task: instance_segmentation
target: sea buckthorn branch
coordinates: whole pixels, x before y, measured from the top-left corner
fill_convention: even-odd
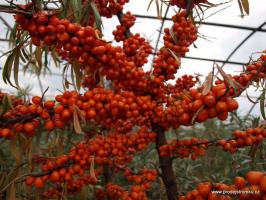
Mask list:
[[[29,185],[34,185],[36,187],[44,187],[44,182],[49,180],[53,183],[59,183],[66,182],[71,189],[72,185],[71,180],[75,181],[79,181],[80,179],[75,180],[75,176],[80,176],[81,179],[86,172],[86,171],[90,170],[90,176],[94,177],[93,173],[95,167],[92,163],[95,159],[96,166],[104,166],[106,165],[119,170],[123,169],[128,176],[134,175],[129,170],[125,170],[122,166],[131,161],[133,157],[134,152],[147,148],[148,143],[155,140],[156,135],[144,128],[141,128],[137,133],[129,133],[125,135],[117,132],[111,133],[106,137],[98,135],[96,138],[90,140],[85,143],[80,143],[70,151],[69,155],[65,155],[49,159],[44,160],[41,169],[44,173],[29,177],[25,182]],[[147,170],[141,172],[136,174],[132,177],[138,183],[142,183],[142,178],[137,178],[136,175],[147,172],[147,180],[153,179]],[[104,172],[103,167],[96,169],[95,170],[98,170],[98,176]],[[88,182],[85,184],[96,184],[96,182]],[[111,145],[113,149],[108,148]],[[80,187],[84,185],[82,182]],[[154,170],[156,174],[156,170]]]
[[[162,86],[163,76],[160,76],[151,81],[149,77],[150,72],[144,74],[143,69],[139,69],[130,62],[132,59],[128,61],[123,61],[122,57],[128,57],[117,47],[112,47],[102,40],[98,40],[91,27],[81,27],[80,32],[78,27],[73,26],[68,20],[58,20],[55,16],[51,17],[45,11],[34,14],[34,21],[30,18],[26,19],[20,15],[16,15],[17,21],[23,29],[29,31],[33,44],[38,46],[44,44],[50,46],[54,46],[59,55],[70,62],[78,63],[82,66],[86,68],[87,65],[94,65],[96,68],[85,70],[90,73],[87,77],[86,83],[91,84],[95,75],[102,67],[101,74],[106,76],[108,80],[113,80],[118,87],[132,90],[145,91],[152,91],[149,87]],[[163,66],[169,64],[172,66],[179,64],[175,63],[172,53],[176,54],[180,53],[182,55],[189,50],[186,48],[191,44],[191,40],[197,39],[192,35],[188,40],[183,36],[189,31],[196,32],[191,21],[185,19],[184,14],[184,11],[173,18],[176,24],[170,31],[166,32],[169,36],[165,37],[165,44],[172,52],[168,50],[161,51],[160,56],[163,52],[163,59],[167,61]],[[143,50],[139,49],[142,53],[136,54],[135,58],[133,58],[138,66],[142,66],[146,61],[145,57],[151,53],[151,49],[148,43],[144,43]],[[114,59],[119,60],[120,66],[119,68],[114,66]],[[191,25],[191,28],[183,29],[178,24],[185,26],[187,23]],[[85,31],[87,35],[93,34],[91,39],[90,37],[83,38],[84,35],[82,31]],[[129,13],[126,13],[123,17],[128,17],[130,21],[135,19],[130,17]],[[131,81],[121,80],[125,73],[127,79],[131,79]],[[176,41],[176,38],[179,38],[177,46],[170,44]],[[172,78],[175,69],[169,68]],[[60,24],[60,28],[55,29],[53,26]],[[109,67],[106,66],[108,58],[112,60],[108,63]],[[84,51],[79,57],[76,53],[79,52]],[[140,81],[134,81],[134,77],[138,78]],[[139,38],[132,40],[138,43]],[[132,26],[131,22],[125,25],[128,26]],[[94,44],[96,48],[88,47]],[[93,44],[92,39],[98,41]],[[66,26],[72,26],[71,30]],[[75,30],[79,33],[75,35]],[[123,19],[120,20],[125,24]],[[134,45],[130,45],[131,49]],[[155,70],[156,74],[159,70]],[[56,39],[60,42],[55,42]],[[145,59],[140,59],[141,56]],[[156,87],[154,91],[156,93]]]
[[[200,139],[196,138],[177,140],[173,140],[169,143],[160,147],[160,156],[171,156],[174,158],[184,158],[189,157],[193,160],[197,159],[198,156],[204,156],[208,147],[213,146],[220,146],[223,150],[227,152],[234,153],[240,148],[244,148],[248,146],[258,145],[263,142],[266,137],[266,130],[263,128],[257,127],[259,128],[249,128],[245,131],[240,131],[238,130],[234,131],[234,137],[227,139],[219,139],[210,141],[207,139]]]
[[[41,170],[49,174],[41,176],[27,178],[27,184],[42,188],[45,182],[57,187],[46,190],[45,196],[54,197],[63,192],[62,184],[67,183],[67,194],[79,192],[83,186],[88,184],[97,185],[97,180],[104,172],[103,166],[109,166],[115,169],[115,164],[124,165],[130,162],[136,153],[147,148],[148,144],[155,141],[158,154],[163,181],[166,187],[168,199],[176,199],[177,191],[171,156],[160,156],[160,148],[166,145],[165,131],[171,127],[177,128],[181,125],[189,126],[195,122],[202,122],[217,116],[221,120],[225,120],[230,112],[236,110],[238,106],[237,102],[231,98],[238,95],[232,85],[226,81],[217,82],[208,93],[203,95],[203,88],[193,89],[195,82],[189,77],[177,81],[175,86],[166,85],[166,81],[172,79],[180,66],[180,58],[184,56],[190,46],[197,38],[197,29],[191,20],[186,18],[188,13],[183,11],[173,16],[173,26],[169,29],[165,29],[164,43],[153,62],[154,68],[153,72],[144,72],[142,67],[147,62],[146,58],[151,52],[151,45],[137,34],[125,37],[126,30],[134,25],[135,17],[128,12],[120,18],[121,26],[114,31],[115,40],[123,42],[123,47],[113,46],[99,37],[99,31],[93,28],[94,18],[85,26],[76,24],[67,19],[59,19],[56,12],[39,10],[28,15],[19,12],[14,16],[21,29],[29,32],[33,44],[41,47],[46,46],[55,50],[62,59],[78,66],[85,75],[84,86],[91,89],[83,94],[66,91],[61,95],[57,95],[54,101],[45,101],[42,106],[41,97],[34,97],[31,104],[27,105],[22,104],[15,106],[2,116],[2,120],[10,120],[29,113],[35,114],[36,118],[24,123],[9,124],[0,131],[0,136],[11,140],[14,133],[22,133],[30,137],[34,135],[34,129],[38,127],[41,121],[45,122],[45,129],[49,131],[72,124],[76,115],[81,119],[99,124],[105,128],[116,130],[104,136],[97,135],[93,138],[79,144],[70,151],[69,155],[46,160],[42,163]],[[114,1],[96,1],[95,2],[101,16],[110,17],[121,14],[123,6],[127,1],[122,0]],[[250,85],[257,72],[259,64],[266,57],[262,56],[258,62],[248,70],[238,76],[231,78],[244,86]],[[139,184],[132,192],[126,192],[125,199],[145,199],[146,195]],[[103,88],[97,87],[100,77],[105,77],[114,84],[114,92]],[[226,150],[232,150],[228,146],[235,148],[233,141],[219,142],[219,146],[224,144]],[[129,133],[135,125],[147,129],[134,134]],[[265,78],[265,67],[254,80],[255,81]],[[28,4],[22,9],[32,10],[32,5]],[[121,187],[116,187],[119,193],[123,193]],[[83,1],[83,5],[90,3],[90,1]],[[197,4],[202,1],[194,1],[192,3]],[[248,141],[256,142],[252,137]],[[102,195],[99,190],[96,195]],[[149,133],[149,129],[156,133]],[[66,168],[59,168],[67,164]],[[139,181],[139,177],[135,177]]]
[[[122,187],[112,182],[108,183],[105,192],[103,190],[97,192],[100,193],[99,197],[96,199],[103,199],[104,195],[111,199],[118,199],[120,198],[124,200],[131,199],[144,199],[142,200],[148,199],[145,193],[145,190],[148,190],[150,187],[150,182],[153,182],[156,178],[157,174],[156,170],[152,170],[146,169],[141,170],[137,173],[133,173],[131,170],[127,169],[122,169],[124,172],[124,176],[128,178],[126,179],[130,182],[133,182],[134,184],[130,186],[129,190],[126,189],[126,187]]]
[[[180,196],[176,199],[181,200],[199,200],[197,199],[206,200],[216,200],[220,199],[227,200],[237,199],[242,200],[255,199],[259,199],[263,200],[266,196],[266,173],[258,171],[250,171],[246,173],[245,178],[238,176],[234,178],[233,183],[234,184],[217,183],[205,182],[199,183],[195,189],[189,192],[184,196]]]
[[[113,93],[111,90],[107,90],[103,88],[94,88],[93,90],[85,92],[84,94],[79,94],[75,91],[70,92],[66,91],[61,95],[57,95],[55,99],[56,102],[49,100],[42,103],[41,101],[41,97],[36,96],[32,98],[31,104],[22,105],[18,105],[11,109],[2,116],[1,119],[10,122],[2,125],[9,125],[3,128],[0,132],[1,137],[10,138],[13,134],[21,132],[29,136],[33,136],[35,128],[39,127],[40,120],[46,121],[44,126],[46,130],[51,131],[57,128],[62,128],[68,124],[73,123],[74,111],[76,113],[87,121],[99,123],[107,128],[117,128],[126,130],[130,130],[135,125],[144,125],[148,120],[148,116],[152,114],[152,109],[155,108],[156,104],[149,96],[136,96],[131,92],[123,92],[120,94]],[[24,115],[28,115],[28,117],[24,119],[20,118]],[[22,123],[25,119],[27,123]]]
[[[125,25],[125,14],[121,11],[117,13],[117,16],[121,25],[120,28],[124,29],[124,28],[126,29],[122,32],[124,32],[124,36],[127,38],[128,38],[133,34],[130,31],[130,27],[132,27],[132,22],[132,20],[134,24],[135,19],[133,18],[130,19],[131,23],[131,24],[129,24]],[[116,35],[115,32],[114,35]],[[116,40],[119,41],[121,40]],[[118,27],[117,28],[118,30]]]
[[[154,124],[152,125],[152,129],[156,134],[157,132],[156,143],[156,148],[159,158],[159,166],[161,170],[161,176],[165,186],[168,200],[175,200],[178,193],[178,192],[175,175],[174,170],[173,172],[172,161],[173,161],[170,156],[161,156],[160,152],[160,148],[165,145],[167,144],[164,128],[156,124]]]
[[[207,94],[203,95],[202,91],[204,90],[204,86],[197,89],[192,88],[188,91],[181,93],[176,91],[172,94],[173,98],[167,98],[167,107],[163,109],[163,106],[158,105],[155,112],[156,114],[152,119],[154,123],[158,123],[162,126],[166,128],[172,127],[177,128],[181,125],[189,126],[196,122],[200,123],[205,121],[210,118],[218,117],[218,119],[223,120],[227,119],[228,115],[228,112],[232,112],[238,108],[238,104],[236,100],[232,98],[238,96],[249,86],[253,83],[264,79],[266,75],[266,67],[265,63],[266,57],[264,52],[257,61],[247,66],[246,67],[245,71],[238,75],[231,77],[231,81],[235,81],[243,87],[235,88],[231,85],[225,81],[219,80],[215,81],[215,85],[211,86],[210,90]]]

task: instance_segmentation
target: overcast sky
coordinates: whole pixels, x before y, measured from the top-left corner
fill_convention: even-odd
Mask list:
[[[210,40],[210,41],[200,38],[195,42],[197,48],[191,46],[190,51],[187,55],[193,57],[197,57],[213,59],[226,59],[230,53],[250,32],[250,31],[228,28],[215,27],[202,25],[199,29],[199,32]],[[250,0],[250,15],[243,18],[240,17],[240,12],[238,6],[237,0],[233,0],[232,2],[220,7],[214,8],[205,13],[205,17],[219,10],[228,6],[229,7],[208,18],[206,21],[218,23],[252,27],[256,28],[266,21],[266,7],[265,0]],[[244,63],[249,61],[249,57],[253,52],[257,52],[266,49],[266,32],[257,32],[233,55],[230,61],[244,62]],[[150,39],[152,44],[154,45],[158,36],[158,31],[161,25],[161,21],[149,19],[137,18],[136,25],[131,29],[133,33],[138,32]],[[187,59],[182,59],[182,66],[177,75],[178,77],[184,74],[190,74],[199,73],[205,76],[212,68],[214,62],[198,61]],[[147,8],[150,0],[131,0],[125,7],[125,11],[130,11],[134,14],[157,16],[155,3],[150,8],[148,12]],[[40,77],[44,88],[50,87],[47,95],[52,96],[58,92],[57,89],[62,89],[62,80],[60,76],[45,76],[47,77]],[[34,94],[41,95],[41,92],[36,75],[24,74],[21,73],[19,77],[20,85],[24,87],[28,86],[32,87],[31,93]],[[104,23],[104,37],[108,40],[112,39],[112,32],[115,26],[118,25],[118,21],[115,17],[114,19],[103,19]],[[240,97],[238,100],[240,104],[240,113],[244,115],[252,104],[244,97]],[[225,71],[229,73],[236,73],[242,69],[242,66],[229,64],[224,67]],[[0,82],[0,89],[7,91],[15,91],[14,89],[4,83],[1,77]],[[13,17],[8,14],[0,14],[12,25]],[[0,42],[0,50],[5,52],[9,49],[5,42]],[[1,29],[0,38],[5,38],[5,34],[6,30],[0,21]],[[248,93],[252,96],[256,96],[260,93],[254,91],[254,89],[250,89]],[[259,115],[259,106],[256,106],[252,113],[252,114]],[[61,73],[61,70],[51,67],[53,73]],[[0,65],[2,68],[6,58],[4,57],[0,59]],[[172,23],[171,21],[166,21],[164,27],[170,27]],[[167,16],[170,17],[174,14],[174,10],[170,9]],[[213,0],[212,3],[219,3],[224,1],[217,1]],[[0,0],[0,4],[4,4],[6,1]],[[162,39],[160,39],[160,47],[162,44]],[[146,66],[147,67],[151,66],[149,62]],[[25,1],[16,1],[22,3]],[[163,15],[166,7],[165,5]]]

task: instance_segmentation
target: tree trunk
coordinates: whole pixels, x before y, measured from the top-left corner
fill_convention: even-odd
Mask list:
[[[159,162],[162,175],[162,179],[164,183],[166,189],[168,200],[176,200],[178,195],[175,174],[172,167],[172,161],[171,157],[161,157],[160,155],[159,148],[167,143],[164,129],[158,125],[154,124],[153,123],[152,129],[156,134],[157,132],[156,143],[156,148],[159,158]]]

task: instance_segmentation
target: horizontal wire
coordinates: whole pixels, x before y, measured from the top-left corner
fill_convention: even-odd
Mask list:
[[[231,28],[244,30],[251,31],[266,32],[266,29],[261,28],[257,30],[257,28],[246,26],[242,26],[227,24],[218,23],[208,22],[203,22],[195,21],[196,24],[200,24],[210,26],[215,26],[227,28]],[[172,21],[172,19],[170,18],[164,17],[166,18],[161,18],[159,19],[158,17],[154,16],[143,15],[137,14],[135,14],[133,15],[139,18],[144,18],[156,20],[163,20]]]

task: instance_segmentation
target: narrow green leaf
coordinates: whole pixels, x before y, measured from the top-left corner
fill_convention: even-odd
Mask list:
[[[14,79],[15,83],[17,88],[19,89],[20,88],[18,80],[19,66],[19,58],[21,57],[21,53],[19,48],[18,51],[16,55],[15,54],[14,67],[13,71]]]
[[[91,15],[90,17],[91,8],[90,4],[87,3],[83,10],[81,23],[85,25],[88,25],[89,23],[89,22]]]
[[[73,68],[74,68],[75,76],[75,84],[78,90],[80,90],[81,86],[81,74],[80,67],[76,65],[74,65]]]
[[[24,48],[21,48],[21,51],[24,57],[28,60],[29,60],[29,57]]]
[[[80,22],[80,18],[81,14],[80,12],[83,10],[80,8],[81,1],[80,3],[79,0],[71,0],[70,3],[71,1],[71,6],[73,10],[73,14],[77,22]]]
[[[266,89],[264,89],[262,94],[260,98],[260,106],[261,114],[264,120],[266,120],[265,109],[265,99]]]
[[[102,21],[102,20],[97,7],[95,3],[93,2],[90,3],[94,16],[96,25],[99,30],[101,30],[102,26],[103,28]]]
[[[13,61],[14,63],[14,58],[15,54],[13,53],[9,55],[4,66],[2,74],[3,81],[7,84],[8,82],[12,87],[16,88],[16,86],[14,86],[10,80],[11,73],[12,69]]]
[[[2,101],[0,103],[0,115],[2,115],[8,111],[12,106],[12,102],[9,96],[5,95],[4,97],[3,95]]]

